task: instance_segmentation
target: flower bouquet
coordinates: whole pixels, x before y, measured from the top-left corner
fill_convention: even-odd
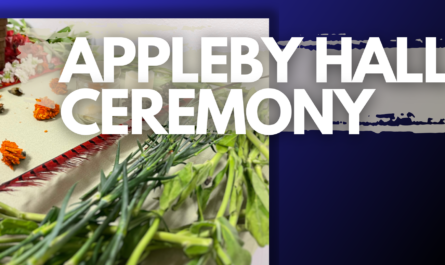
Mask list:
[[[4,65],[0,62],[0,89],[9,86],[20,83],[25,83],[29,80],[39,76],[59,70],[63,68],[64,62],[68,54],[72,44],[77,36],[88,36],[87,31],[79,34],[73,34],[71,26],[66,27],[45,39],[35,34],[23,19],[19,22],[9,18],[6,25],[4,18],[0,23],[0,58],[4,58]],[[2,34],[4,28],[5,36],[3,40]]]

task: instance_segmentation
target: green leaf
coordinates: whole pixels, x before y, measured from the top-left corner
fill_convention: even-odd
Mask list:
[[[50,43],[58,43],[71,44],[75,42],[71,39],[67,37],[62,37],[64,38],[57,38],[49,40],[52,42]]]
[[[207,162],[203,164],[203,166],[198,169],[195,177],[197,178],[197,186],[203,184],[209,176],[210,170],[211,170],[213,165],[209,162],[211,161],[207,161]]]
[[[215,146],[218,153],[225,153],[228,151],[229,147],[234,147],[237,139],[238,134],[237,136],[235,133],[231,133],[231,134],[226,135],[220,140],[218,142]]]
[[[131,210],[128,205],[129,201],[128,181],[127,168],[127,163],[128,157],[123,163],[123,173],[122,178],[123,186],[121,212],[120,210],[121,216],[117,226],[117,230],[104,252],[97,264],[105,264],[109,265],[114,263],[117,258],[119,252],[122,247],[123,241],[127,232],[128,223],[130,218],[129,215]]]
[[[208,263],[205,261],[207,261],[210,256],[211,258],[212,253],[210,252],[211,253],[207,253],[207,254],[200,257],[195,258],[189,261],[186,265],[203,265]]]
[[[72,26],[68,26],[58,31],[57,33],[70,32],[71,32],[71,30]]]
[[[225,217],[221,217],[216,220],[220,224],[222,236],[224,240],[224,247],[233,264],[236,265],[251,265],[251,257],[250,253],[246,250],[242,248],[242,242],[236,230],[229,222]]]
[[[24,29],[27,29],[27,24],[25,20],[23,19],[21,19],[22,24]]]
[[[120,156],[120,141],[118,141],[118,144],[115,158],[114,169],[116,169],[119,164]]]
[[[196,258],[191,260],[185,265],[198,265],[200,260],[199,258]]]
[[[16,259],[28,250],[32,248],[34,246],[31,244],[25,244],[25,245],[16,251],[13,255],[11,260],[15,260]]]
[[[143,149],[141,144],[139,140],[137,140],[138,147],[141,153],[142,155],[143,153]]]
[[[53,39],[65,38],[69,36],[69,32],[57,32],[59,33],[55,33],[53,36]]]
[[[203,228],[214,228],[215,226],[216,225],[212,222],[208,221],[204,221],[200,222],[197,222],[192,224],[189,229],[191,233],[199,235]]]
[[[231,215],[237,213],[241,211],[242,204],[244,200],[242,184],[243,184],[244,169],[242,165],[240,163],[237,168],[236,172],[233,190],[231,196],[230,204],[229,207],[229,211]]]
[[[49,212],[47,214],[44,219],[40,224],[41,225],[48,223],[51,223],[57,220],[57,216],[58,216],[60,212],[60,208],[53,206]]]
[[[5,219],[0,222],[0,236],[5,235],[27,235],[31,233],[34,230],[38,228],[38,224],[32,221],[21,220],[17,219]]]
[[[252,184],[249,177],[247,176],[245,177],[247,189],[247,195],[246,218],[246,227],[252,235],[256,240],[258,244],[262,247],[269,244],[269,213],[256,194]]]
[[[269,244],[269,214],[261,202],[256,198],[250,210],[246,212],[246,227],[251,233],[254,237],[259,245],[263,247]]]
[[[195,177],[193,177],[191,181],[183,191],[180,196],[178,200],[174,206],[172,208],[174,211],[178,209],[195,189],[196,187],[196,182],[197,178]]]
[[[202,246],[196,245],[192,245],[184,248],[184,253],[189,257],[193,257],[205,254],[205,253],[209,252],[210,248],[210,246]]]
[[[125,160],[123,164],[123,179],[122,177],[123,183],[122,201],[121,218],[120,222],[123,223],[127,222],[129,220],[128,218],[129,212],[128,208],[129,198],[128,181],[127,168],[127,160]]]
[[[226,146],[221,145],[217,144],[214,146],[216,147],[216,151],[219,153],[227,153],[228,151],[228,147]]]
[[[129,231],[126,237],[125,237],[123,246],[121,252],[122,257],[126,259],[130,258],[131,255],[134,250],[145,234],[149,228],[150,227],[150,223],[148,221],[145,225],[137,227]]]
[[[184,168],[179,171],[177,177],[169,180],[163,181],[164,189],[162,194],[160,198],[160,207],[162,210],[166,210],[170,208],[177,198],[190,183],[190,182],[193,177],[193,163],[188,163]]]
[[[68,204],[70,198],[77,184],[74,184],[70,189],[64,198],[62,202],[62,203],[59,215],[58,214],[57,222],[54,228],[48,236],[47,238],[47,242],[45,244],[35,255],[36,258],[41,258],[44,254],[45,252],[50,246],[53,242],[52,242],[57,236],[60,232],[62,228],[63,222]]]
[[[106,183],[106,179],[105,174],[103,170],[101,170],[100,177],[99,190],[101,189],[102,185],[104,185]]]
[[[231,216],[233,215],[237,217],[233,220],[237,221],[239,212],[241,211],[243,201],[244,201],[243,191],[241,186],[236,186],[236,183],[235,186],[232,192],[230,201],[229,210]]]
[[[269,192],[266,187],[265,184],[259,177],[255,172],[256,171],[251,170],[250,172],[252,172],[251,177],[252,184],[254,189],[257,196],[264,206],[269,213]]]
[[[246,226],[247,228],[256,240],[259,246],[263,247],[269,244],[269,214],[265,208],[257,198],[256,198],[250,210],[246,212]]]
[[[101,183],[101,191],[100,191],[102,195],[106,194],[116,183],[118,178],[120,175],[123,169],[123,164],[121,164],[114,168],[110,175],[107,179],[105,183],[102,185]]]
[[[23,25],[20,25],[20,23],[13,19],[8,19],[8,23],[9,23],[19,28]]]
[[[127,162],[131,155],[127,157],[125,161],[123,163],[119,164],[120,150],[120,142],[118,142],[118,145],[115,159],[115,163],[112,171],[106,182],[102,185],[101,186],[101,191],[100,191],[102,195],[106,194],[116,183],[118,178],[123,170],[124,166]]]
[[[83,32],[81,32],[73,35],[73,37],[77,38],[78,37],[86,37],[90,36],[90,33],[87,31]]]
[[[182,192],[180,197],[177,203],[174,205],[173,210],[177,210],[188,197],[196,188],[198,186],[204,183],[208,176],[212,168],[212,165],[209,160],[205,163],[200,165],[194,166],[193,165],[194,172],[193,177]]]
[[[218,173],[214,179],[211,186],[207,188],[203,189],[201,186],[197,188],[200,190],[199,194],[198,199],[203,211],[205,210],[207,204],[211,194],[216,187],[220,184],[224,177],[226,173],[227,169],[227,167],[226,167]]]
[[[90,264],[95,265],[97,261],[100,249],[101,249],[102,245],[102,244],[104,237],[101,237],[97,243],[94,249],[93,255],[91,259],[89,260],[91,261]]]

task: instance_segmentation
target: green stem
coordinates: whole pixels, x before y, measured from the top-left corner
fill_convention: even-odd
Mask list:
[[[210,162],[212,165],[211,170],[209,172],[209,177],[212,177],[215,169],[216,169],[217,166],[221,158],[223,157],[224,153],[217,152],[214,156],[210,161]]]
[[[198,213],[199,222],[200,221],[204,221],[205,217],[204,219],[204,215],[203,206],[201,204],[199,199],[197,199]],[[202,192],[200,188],[196,188],[196,194],[197,198],[200,198],[201,196],[201,192]]]
[[[134,209],[133,208],[132,214],[133,216],[137,216],[139,213],[143,205],[143,204],[151,191],[156,187],[157,183],[155,180],[154,182],[147,186],[144,192],[138,202]]]
[[[255,148],[249,153],[247,161],[248,167],[251,167],[252,163],[253,165],[253,160],[257,159],[257,158],[259,154],[259,149]],[[262,166],[258,164],[257,163],[254,167],[255,171],[260,178],[264,183],[268,183],[267,182],[264,178],[262,172]],[[268,141],[269,137],[267,137],[265,143],[266,144],[268,144]]]
[[[5,244],[0,244],[0,250],[3,251],[15,246],[17,245],[14,243],[7,243]]]
[[[0,219],[8,219],[17,220],[21,220],[18,218],[14,217],[4,214],[0,213]]]
[[[267,182],[264,177],[262,173],[262,167],[259,165],[255,165],[254,170],[255,168],[255,171],[261,180],[265,183],[267,183]]]
[[[39,234],[33,234],[29,236],[19,244],[9,248],[1,253],[0,254],[0,260],[10,255],[16,251],[17,251],[23,246],[34,241],[35,240],[41,235]]]
[[[215,219],[224,216],[225,213],[230,199],[233,187],[235,176],[235,163],[233,155],[229,155],[229,171],[226,189],[224,195],[223,200],[220,207]]]
[[[243,177],[243,165],[239,164],[238,167],[236,174],[237,174],[235,178],[233,191],[232,192],[231,200],[229,210],[230,208],[230,216],[229,221],[232,226],[236,227],[242,207],[243,196],[242,195],[243,191],[242,187]]]
[[[271,138],[267,137],[264,142],[264,145],[269,146],[269,139]]]
[[[230,258],[225,252],[222,248],[218,241],[216,239],[214,242],[214,247],[218,256],[224,265],[228,265],[232,264],[232,262]]]
[[[250,141],[254,144],[256,148],[258,148],[261,153],[269,160],[269,151],[266,145],[257,138],[253,132],[254,131],[248,130],[246,133]]]
[[[120,206],[120,203],[118,203],[113,210],[107,217],[104,221],[85,243],[76,253],[66,264],[70,264],[75,265],[80,263],[83,259],[92,246],[94,242],[96,242],[105,229],[112,220],[114,217]]]
[[[42,214],[32,213],[28,213],[22,212],[4,203],[0,202],[0,209],[4,214],[14,218],[38,222],[42,222],[46,215]]]
[[[246,142],[246,136],[244,135],[239,135],[237,141],[238,139],[238,155],[240,158],[244,158],[245,152],[247,152],[248,149],[244,148],[246,147],[247,140]]]
[[[13,217],[14,217],[18,218],[20,211],[10,206],[5,204],[5,203],[0,202],[0,209],[4,214],[9,215]]]
[[[0,237],[0,244],[7,243],[11,243],[20,242],[26,239],[27,238],[22,236],[20,237]]]
[[[23,219],[38,222],[42,222],[44,219],[46,215],[42,214],[34,213],[21,213],[20,217]]]
[[[158,232],[154,234],[153,239],[166,242],[179,244],[183,246],[195,245],[200,246],[209,246],[213,243],[212,239],[206,238],[194,237],[179,235],[171,233],[165,232]]]
[[[134,250],[126,264],[129,265],[136,265],[139,261],[146,248],[152,239],[154,235],[157,231],[160,223],[160,219],[158,216],[153,222],[153,223],[148,230],[144,236],[138,244]]]
[[[50,242],[50,246],[42,257],[32,259],[27,263],[30,264],[37,265],[41,265],[45,263],[49,259],[65,244],[74,236],[80,231],[96,212],[100,210],[110,203],[104,201],[100,201],[98,205],[94,205],[92,209],[79,221],[75,224],[73,228],[64,233],[65,234],[60,235]]]

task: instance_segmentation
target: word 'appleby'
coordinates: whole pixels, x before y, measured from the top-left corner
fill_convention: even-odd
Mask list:
[[[219,113],[212,91],[201,90],[196,133],[203,133],[207,127],[208,110],[210,111],[219,134],[224,133],[230,116],[234,112],[236,133],[245,133],[245,116],[252,128],[260,133],[268,135],[275,134],[285,129],[291,120],[292,108],[289,100],[282,92],[270,88],[259,90],[249,101],[244,112],[242,94],[232,89],[223,112]],[[317,38],[317,82],[326,82],[327,65],[341,65],[342,71],[341,76],[344,83],[361,83],[367,74],[382,74],[387,82],[398,82],[413,83],[422,82],[424,76],[420,73],[407,73],[407,45],[406,38],[398,38],[397,60],[399,65],[396,79],[379,38],[370,38],[364,51],[353,78],[351,57],[352,49],[351,38],[342,38],[342,55],[327,55],[327,38]],[[86,38],[77,38],[61,75],[60,82],[69,82],[73,73],[89,74],[95,83],[114,82],[114,67],[127,65],[133,61],[136,54],[136,47],[131,40],[124,38],[104,38],[104,77],[102,78]],[[359,134],[359,114],[374,92],[374,89],[365,89],[354,103],[344,89],[323,89],[323,115],[320,114],[304,89],[294,89],[294,127],[296,135],[304,133],[304,112],[307,110],[323,134],[332,134],[332,102],[334,92],[349,114],[349,130],[351,134]],[[256,58],[259,51],[259,45],[254,39],[239,37],[231,39],[231,82],[254,82],[261,78],[263,66]],[[138,40],[138,82],[145,83],[149,81],[149,66],[163,65],[170,57],[170,46],[164,39],[141,36]],[[226,55],[212,55],[212,47],[227,46],[227,38],[221,37],[202,38],[201,55],[201,74],[200,78],[202,82],[228,82],[227,73],[212,73],[212,65],[227,64]],[[194,125],[179,125],[179,116],[193,116],[193,109],[179,106],[179,98],[194,98],[194,90],[176,89],[170,91],[170,106],[169,115],[170,133],[184,134],[195,133]],[[62,117],[66,125],[75,132],[81,134],[91,134],[99,132],[97,124],[85,125],[77,124],[70,113],[76,101],[84,98],[97,99],[100,92],[89,89],[81,89],[69,95],[62,106]],[[303,38],[292,38],[282,51],[272,38],[261,38],[277,63],[277,82],[287,82],[288,71],[287,66],[288,62],[301,42]],[[112,108],[111,98],[125,98],[128,90],[103,90],[103,133],[127,133],[125,126],[113,126],[111,122],[112,117],[126,114],[125,108]],[[173,63],[172,76],[173,82],[194,83],[199,81],[198,73],[183,73],[183,38],[172,38],[172,57]],[[133,111],[133,133],[141,133],[142,117],[156,133],[167,133],[153,116],[160,111],[161,106],[155,103],[149,110],[144,110],[135,103]],[[436,49],[435,38],[426,38],[426,82],[445,82],[445,74],[438,74],[436,67]],[[280,116],[277,123],[270,125],[263,124],[258,118],[257,109],[260,102],[265,99],[275,99],[280,107]],[[162,101],[156,91],[142,90],[132,94],[134,103],[140,102],[142,97],[151,98],[153,102]],[[116,58],[114,52],[115,45],[124,47],[124,55]],[[157,56],[149,57],[149,46],[156,46],[160,52]],[[247,74],[242,74],[241,69],[242,64],[250,65],[252,70]],[[76,64],[81,54],[86,64]],[[379,64],[371,64],[371,59],[375,54]],[[248,47],[248,53],[242,54],[242,46]]]
[[[348,37],[342,37],[341,55],[327,55],[327,37],[318,37],[316,44],[317,49],[316,54],[317,61],[316,74],[318,83],[327,83],[327,65],[341,65],[341,82],[346,83],[361,83],[367,74],[382,74],[388,83],[423,83],[423,73],[408,73],[407,44],[407,38],[401,37],[397,38],[397,79],[394,73],[379,38],[373,37],[368,40],[367,44],[353,77],[352,76],[352,39]],[[136,45],[128,38],[116,37],[104,38],[104,77],[101,76],[86,38],[78,37],[73,46],[60,79],[60,82],[69,82],[73,73],[81,73],[90,74],[94,83],[114,82],[114,67],[127,65],[134,60],[136,53]],[[154,37],[139,37],[138,42],[138,82],[143,83],[149,82],[148,67],[162,65],[172,56],[172,82],[197,83],[199,79],[198,73],[183,73],[183,37],[173,37],[171,53],[169,43],[163,39]],[[254,82],[260,79],[263,72],[263,67],[260,61],[256,59],[259,51],[259,45],[257,41],[251,38],[243,37],[232,37],[230,50],[231,62],[231,82]],[[227,73],[212,73],[212,65],[227,65],[227,55],[212,55],[212,47],[226,47],[229,39],[225,37],[202,37],[201,42],[201,82],[228,82]],[[302,41],[304,37],[293,37],[282,51],[273,38],[263,36],[262,40],[277,63],[277,82],[287,82],[288,70],[288,62]],[[426,83],[445,83],[445,74],[437,73],[436,44],[436,38],[430,37],[425,40],[426,59],[425,78]],[[157,47],[160,52],[157,56],[149,57],[149,46]],[[114,52],[116,45],[124,48],[124,55],[116,58]],[[241,69],[243,64],[250,65],[252,71],[243,75]],[[83,65],[76,64],[81,53],[87,63]],[[371,59],[375,55],[379,64],[371,64]],[[244,45],[249,51],[245,54],[241,53]]]

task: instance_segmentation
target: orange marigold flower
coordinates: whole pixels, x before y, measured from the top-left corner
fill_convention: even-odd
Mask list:
[[[64,95],[68,93],[67,86],[67,85],[63,83],[59,83],[59,78],[55,78],[51,80],[50,85],[51,88],[54,93],[60,95]]]
[[[3,156],[2,161],[13,170],[13,165],[17,165],[20,164],[20,159],[25,159],[26,155],[24,154],[23,149],[20,149],[16,143],[6,140],[2,142],[0,149],[0,151]]]
[[[60,106],[53,101],[45,97],[46,98],[36,99],[37,102],[39,102],[35,104],[34,117],[38,120],[45,120],[54,118],[60,111]]]

